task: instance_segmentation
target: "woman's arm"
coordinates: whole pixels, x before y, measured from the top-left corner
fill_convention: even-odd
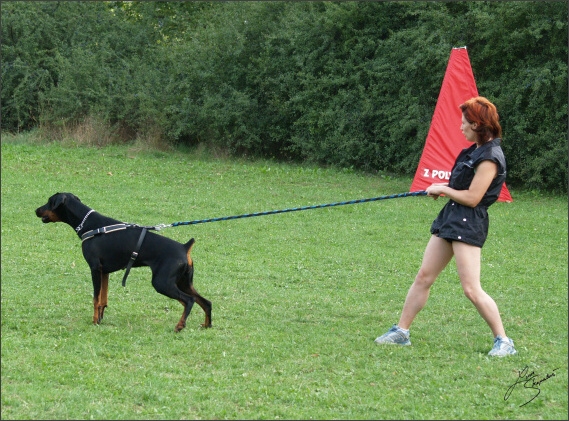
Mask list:
[[[468,190],[456,190],[448,187],[448,184],[434,184],[426,189],[428,196],[434,197],[435,201],[441,193],[460,204],[471,207],[475,207],[479,204],[490,185],[492,181],[498,174],[498,166],[494,161],[484,160],[476,168],[476,172]]]

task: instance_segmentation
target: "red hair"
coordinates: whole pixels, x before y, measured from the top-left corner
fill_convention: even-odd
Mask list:
[[[470,99],[459,106],[465,118],[469,123],[478,125],[473,131],[477,134],[478,139],[478,143],[483,144],[494,138],[501,138],[502,134],[502,129],[499,120],[499,116],[495,105],[488,100],[487,98],[479,96]]]

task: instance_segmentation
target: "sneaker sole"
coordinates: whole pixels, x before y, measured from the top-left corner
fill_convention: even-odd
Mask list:
[[[496,353],[492,354],[488,354],[489,356],[498,357],[503,357],[512,356],[517,354],[517,352],[513,352],[515,353],[508,353],[502,354]]]
[[[388,342],[381,342],[375,341],[373,342],[377,345],[393,345],[406,346],[410,346],[411,344],[411,342],[402,343]]]

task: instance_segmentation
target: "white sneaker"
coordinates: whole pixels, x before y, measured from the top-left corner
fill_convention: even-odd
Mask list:
[[[397,325],[393,325],[389,331],[383,335],[377,338],[374,342],[378,344],[400,345],[407,346],[411,345],[409,338],[409,334],[405,334]]]
[[[508,338],[502,338],[499,334],[494,340],[494,344],[492,350],[487,354],[490,356],[497,356],[501,357],[509,355],[513,355],[518,354],[514,347],[514,343],[512,339]]]

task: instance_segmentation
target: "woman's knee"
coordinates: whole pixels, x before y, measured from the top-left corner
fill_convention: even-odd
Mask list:
[[[416,276],[414,283],[418,286],[424,288],[430,288],[436,279],[437,275],[423,268],[420,268]]]
[[[472,303],[476,305],[486,294],[481,288],[469,287],[464,287],[463,285],[463,291],[465,295]]]

